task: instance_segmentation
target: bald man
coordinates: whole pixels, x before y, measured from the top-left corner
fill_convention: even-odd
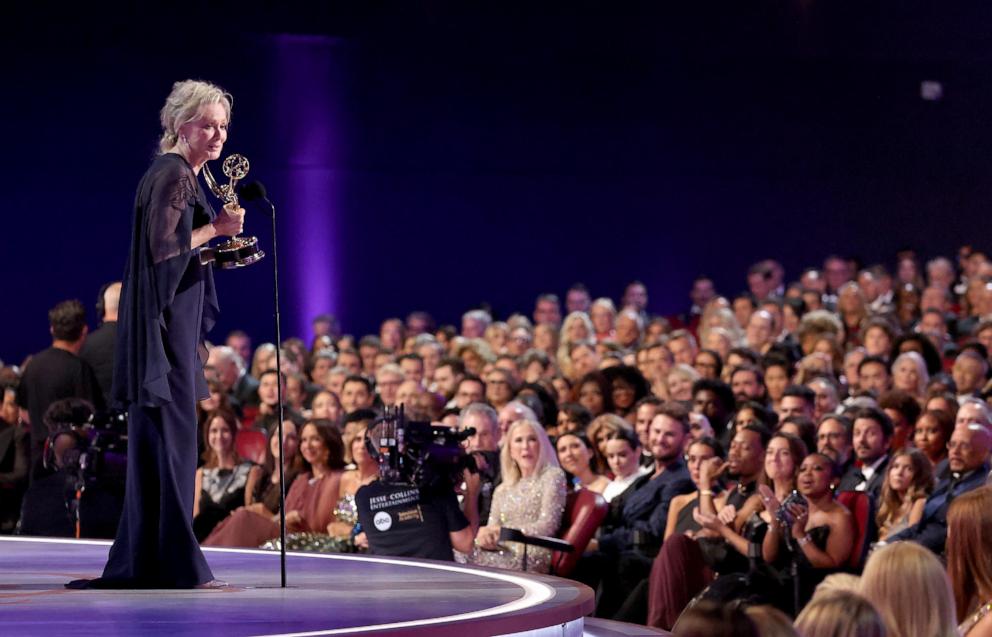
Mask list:
[[[950,504],[957,496],[985,485],[989,471],[988,461],[992,445],[992,435],[986,427],[976,423],[956,425],[948,445],[948,472],[938,483],[933,493],[926,501],[923,516],[919,523],[889,538],[888,542],[907,540],[918,542],[938,555],[943,553],[946,540],[947,528],[946,515]]]
[[[112,383],[115,345],[116,341],[118,312],[121,290],[121,281],[115,281],[104,285],[100,291],[96,306],[98,315],[101,321],[99,328],[89,334],[80,353],[80,357],[91,365],[96,375],[106,405],[111,405],[110,395]]]

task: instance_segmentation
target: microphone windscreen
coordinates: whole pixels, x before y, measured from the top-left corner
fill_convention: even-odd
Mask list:
[[[240,196],[244,201],[249,202],[261,199],[266,199],[267,193],[264,185],[258,181],[254,181],[245,185],[240,188]]]

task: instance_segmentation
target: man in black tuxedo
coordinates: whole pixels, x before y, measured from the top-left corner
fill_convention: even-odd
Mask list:
[[[843,475],[838,487],[838,491],[861,491],[869,493],[877,504],[885,477],[889,460],[888,450],[893,433],[893,423],[886,413],[878,408],[866,407],[856,411],[853,416],[853,445],[856,461]]]

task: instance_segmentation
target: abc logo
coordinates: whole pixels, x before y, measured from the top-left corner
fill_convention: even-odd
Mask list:
[[[373,521],[376,528],[380,531],[384,532],[390,529],[392,525],[392,519],[389,513],[381,511],[376,513]]]

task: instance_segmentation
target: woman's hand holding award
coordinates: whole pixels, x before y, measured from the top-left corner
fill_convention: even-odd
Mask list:
[[[213,262],[218,268],[227,269],[243,267],[257,262],[265,256],[258,246],[257,237],[247,237],[235,236],[214,247],[201,249],[201,263]],[[223,203],[225,207],[239,208],[238,196],[234,187],[249,173],[249,162],[243,155],[233,154],[225,159],[222,165],[223,174],[229,178],[229,183],[221,184],[217,182],[206,163],[202,166],[204,177],[210,189]]]

